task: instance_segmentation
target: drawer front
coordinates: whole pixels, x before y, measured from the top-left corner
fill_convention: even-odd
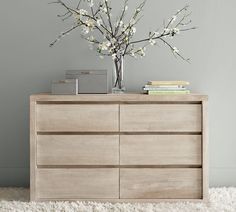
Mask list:
[[[179,199],[185,198],[190,199],[202,199],[202,178],[201,169],[170,169],[166,168],[162,169],[153,169],[145,168],[143,169],[120,169],[120,197],[123,198],[151,199],[155,198],[160,199],[170,199],[174,198]]]
[[[36,108],[36,123],[38,131],[55,131],[78,132],[89,132],[98,131],[103,132],[118,131],[119,127],[119,119],[118,121],[119,113],[119,106],[115,104],[108,105],[98,104],[93,105],[91,104],[47,104],[38,104]]]
[[[120,161],[121,165],[201,165],[201,135],[121,135],[120,140]]]
[[[38,169],[36,172],[36,197],[40,199],[65,199],[102,198],[119,198],[119,169],[106,169],[100,168],[98,169]]]
[[[201,104],[151,104],[137,105],[120,105],[120,130],[123,132],[143,132],[147,131],[152,132],[201,132]]]
[[[37,135],[37,164],[40,165],[119,165],[119,135]]]

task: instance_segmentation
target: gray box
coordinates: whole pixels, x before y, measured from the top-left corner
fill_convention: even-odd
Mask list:
[[[78,94],[78,80],[76,79],[68,79],[66,80],[53,80],[51,84],[51,93],[54,95],[74,95]]]
[[[108,77],[107,70],[69,70],[67,71],[66,72],[66,79],[78,79],[78,93],[83,94],[90,94],[88,93],[95,94],[104,94],[108,93]]]

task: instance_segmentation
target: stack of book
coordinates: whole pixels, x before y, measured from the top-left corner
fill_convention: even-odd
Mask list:
[[[188,94],[191,92],[185,87],[189,85],[189,82],[183,81],[150,81],[143,87],[144,92],[150,95],[169,94]]]

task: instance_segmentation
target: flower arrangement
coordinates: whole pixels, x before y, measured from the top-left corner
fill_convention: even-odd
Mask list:
[[[63,19],[63,21],[70,18],[74,19],[72,27],[60,34],[49,46],[52,46],[65,36],[77,28],[81,28],[81,34],[83,39],[87,40],[91,48],[96,50],[100,57],[109,56],[113,58],[115,74],[113,88],[114,86],[114,92],[123,92],[125,88],[123,84],[123,60],[125,56],[130,56],[135,58],[140,57],[144,57],[147,45],[154,46],[159,41],[166,45],[172,52],[174,56],[179,57],[189,63],[189,59],[182,56],[177,48],[170,43],[170,39],[181,33],[185,32],[189,30],[196,29],[196,27],[188,27],[191,23],[189,17],[191,13],[188,11],[189,7],[188,5],[179,10],[166,21],[164,21],[163,26],[157,30],[148,32],[148,36],[135,41],[134,36],[137,30],[136,26],[142,17],[141,15],[145,6],[146,0],[137,6],[128,20],[126,17],[128,9],[128,0],[124,0],[124,4],[120,13],[117,17],[113,17],[112,12],[111,0],[80,0],[76,6],[69,6],[61,0],[56,0],[54,3],[58,4],[65,8],[65,13],[57,16]]]

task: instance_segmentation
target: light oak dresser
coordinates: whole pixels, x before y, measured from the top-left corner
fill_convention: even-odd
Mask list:
[[[187,200],[192,201],[207,200],[208,194],[207,142],[208,138],[207,125],[207,96],[195,94],[183,95],[167,95],[151,96],[140,94],[123,94],[119,95],[113,94],[65,96],[55,96],[47,94],[31,95],[30,102],[30,196],[32,201],[61,200],[85,200],[119,202],[149,202]]]

